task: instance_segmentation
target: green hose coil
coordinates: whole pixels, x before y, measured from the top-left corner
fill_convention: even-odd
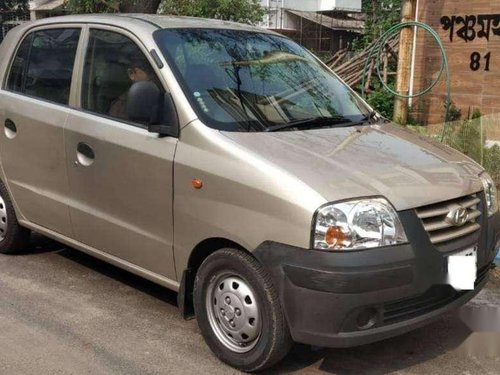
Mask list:
[[[366,100],[366,78],[371,60],[375,59],[375,67],[377,75],[385,90],[398,97],[406,99],[412,99],[421,97],[429,93],[440,81],[444,73],[446,77],[446,92],[445,115],[445,125],[443,129],[442,140],[444,140],[446,130],[448,121],[448,116],[451,105],[451,78],[449,68],[448,59],[444,45],[438,33],[430,26],[424,23],[414,21],[410,21],[395,25],[381,35],[369,52],[364,68],[362,76],[362,97]],[[422,29],[429,33],[436,42],[440,50],[442,59],[440,69],[438,75],[428,87],[417,93],[413,94],[401,94],[392,89],[382,78],[381,65],[381,58],[384,47],[388,41],[400,33],[403,28],[413,27]]]

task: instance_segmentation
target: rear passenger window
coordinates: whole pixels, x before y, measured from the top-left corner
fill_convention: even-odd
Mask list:
[[[38,31],[27,37],[20,47],[17,55],[12,66],[8,82],[8,89],[34,97],[64,105],[68,105],[75,58],[81,29],[54,29]]]
[[[83,109],[117,119],[129,122],[127,106],[127,95],[130,88],[137,81],[152,81],[163,93],[164,90],[148,60],[139,47],[130,38],[115,32],[91,29],[89,43],[87,48],[82,86],[82,105]]]

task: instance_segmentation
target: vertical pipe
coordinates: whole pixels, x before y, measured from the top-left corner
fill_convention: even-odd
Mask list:
[[[398,65],[396,89],[397,92],[402,95],[409,95],[409,80],[412,52],[413,28],[408,27],[403,29],[402,28],[400,39],[399,60]],[[406,124],[408,117],[408,100],[396,96],[394,104],[394,111],[393,120],[402,124]],[[411,21],[414,15],[413,10],[415,0],[403,0],[402,5],[402,21],[403,23]]]
[[[414,29],[413,43],[412,60],[411,66],[410,83],[409,94],[413,96],[414,90],[414,83],[415,71],[416,57],[416,53],[417,37],[418,29],[416,26]],[[415,13],[415,22],[419,22],[419,0],[416,0]],[[413,98],[409,98],[409,106],[411,107],[413,104]]]

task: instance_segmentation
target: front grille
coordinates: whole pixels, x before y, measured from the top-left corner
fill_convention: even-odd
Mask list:
[[[480,229],[478,220],[481,215],[479,207],[480,201],[478,194],[475,194],[463,197],[422,207],[416,209],[417,215],[421,220],[425,229],[429,235],[430,239],[433,244],[441,244],[473,233]],[[453,212],[460,208],[464,208],[467,212],[467,220],[463,223],[457,224],[447,217]]]
[[[449,285],[435,285],[422,295],[409,298],[384,304],[384,315],[383,313],[384,324],[389,324],[413,318],[430,312],[445,306],[472,291],[457,291]],[[488,275],[491,268],[491,264],[478,270],[475,285],[476,288]]]

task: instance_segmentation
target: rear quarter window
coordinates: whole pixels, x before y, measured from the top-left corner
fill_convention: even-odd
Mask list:
[[[27,37],[26,37],[20,46],[14,59],[12,63],[8,80],[7,85],[7,89],[16,92],[22,92],[23,84],[23,80],[26,69],[28,65],[28,61],[29,53],[31,47],[33,34],[31,34]]]

